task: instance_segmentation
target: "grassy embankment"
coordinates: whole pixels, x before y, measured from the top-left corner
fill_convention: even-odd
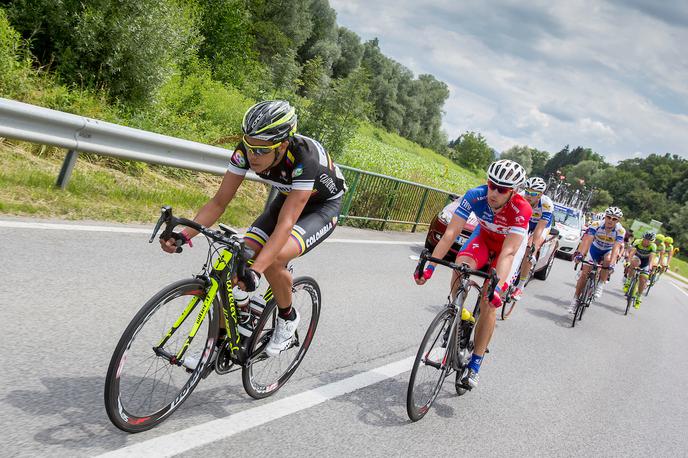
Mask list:
[[[190,216],[213,194],[220,182],[220,177],[207,174],[182,172],[92,156],[80,156],[66,192],[53,188],[65,152],[55,148],[5,141],[0,146],[1,163],[0,176],[0,214],[78,220],[87,219],[120,222],[152,222],[156,217],[161,204],[171,204],[177,214]],[[353,139],[338,161],[344,164],[426,184],[451,191],[459,192],[478,183],[479,178],[432,151],[366,124]],[[267,194],[264,186],[247,181],[222,219],[226,223],[242,227],[248,225],[260,211]]]

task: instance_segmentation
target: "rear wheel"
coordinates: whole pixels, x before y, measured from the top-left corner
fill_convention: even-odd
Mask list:
[[[447,352],[450,345],[450,332],[456,317],[454,312],[448,308],[444,308],[432,321],[424,336],[414,362],[410,376],[407,394],[407,414],[412,421],[418,421],[427,413],[439,393],[451,363],[452,354]]]
[[[289,379],[299,366],[308,350],[317,327],[321,305],[321,295],[318,283],[311,277],[300,277],[294,280],[292,290],[292,306],[297,309],[300,315],[300,321],[296,331],[295,337],[290,347],[274,357],[268,357],[264,352],[275,328],[277,317],[277,308],[274,299],[268,302],[253,332],[248,347],[248,354],[253,359],[248,365],[242,368],[242,379],[245,390],[249,396],[258,399],[267,397],[278,391]]]
[[[536,278],[543,281],[547,279],[551,271],[552,267],[554,263],[555,256],[551,256],[549,261],[546,267],[537,272],[534,272],[533,275]]]

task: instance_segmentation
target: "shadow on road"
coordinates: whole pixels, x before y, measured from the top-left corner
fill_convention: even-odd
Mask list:
[[[33,439],[42,444],[52,446],[61,446],[68,449],[102,448],[108,450],[114,449],[127,445],[127,438],[131,436],[115,428],[108,418],[104,408],[103,393],[104,377],[45,377],[40,380],[46,389],[38,390],[17,389],[9,392],[3,401],[14,407],[22,410],[40,421],[41,417],[50,417],[51,426],[37,432]],[[170,417],[175,420],[198,417],[200,415],[211,415],[217,418],[226,417],[228,413],[228,405],[232,407],[250,403],[251,399],[244,393],[240,386],[216,388],[203,391],[201,384],[187,401]],[[60,415],[63,420],[56,425],[53,416]],[[191,420],[189,424],[195,424],[197,420]]]
[[[411,422],[406,413],[406,398],[408,386],[408,373],[404,373],[401,377],[386,380],[349,394],[333,399],[333,402],[354,404],[359,410],[357,417],[359,422],[376,427],[399,427],[407,425]],[[455,403],[459,396],[453,393],[453,378],[446,380],[443,389],[433,404],[429,415],[433,413],[444,418],[453,418],[455,414],[455,409],[447,403]],[[355,371],[348,375],[355,375]],[[447,391],[450,387],[452,392]]]
[[[531,314],[537,317],[548,319],[554,322],[557,326],[570,327],[571,320],[568,316],[566,310],[569,304],[569,299],[558,298],[541,294],[535,294],[534,297],[555,306],[551,309],[553,310],[540,308],[526,307],[526,310]]]

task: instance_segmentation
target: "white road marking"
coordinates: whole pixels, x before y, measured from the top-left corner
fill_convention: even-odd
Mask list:
[[[0,227],[20,229],[35,229],[71,231],[107,232],[118,233],[133,233],[152,234],[152,224],[150,229],[125,227],[109,226],[82,225],[74,224],[50,223],[28,222],[0,220]],[[348,243],[365,244],[388,245],[418,245],[423,243],[419,241],[400,241],[378,240],[350,239],[342,239],[334,238],[332,239],[326,239],[324,243]]]
[[[61,230],[81,231],[102,232],[136,233],[142,233],[151,234],[153,229],[133,228],[128,227],[106,226],[80,225],[74,224],[49,223],[10,221],[0,221],[0,227],[27,229]]]
[[[100,455],[100,457],[167,457],[179,454],[204,445],[228,438],[238,433],[317,405],[336,397],[355,391],[396,376],[410,370],[415,357],[410,357],[385,365],[360,374],[301,393],[247,410],[219,419],[134,444]]]
[[[672,281],[670,281],[670,285],[671,284],[679,290],[679,291],[688,296],[688,292],[685,291],[684,288],[677,284]]]

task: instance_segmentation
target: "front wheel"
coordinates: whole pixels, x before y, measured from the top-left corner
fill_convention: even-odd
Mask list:
[[[636,285],[636,277],[634,276],[631,280],[629,286],[628,291],[626,294],[627,299],[627,303],[624,315],[627,315],[631,306],[635,302],[636,290],[637,290]]]
[[[300,364],[309,348],[317,327],[321,306],[321,294],[319,286],[313,278],[307,277],[299,277],[294,280],[292,288],[292,306],[300,313],[300,321],[290,347],[273,357],[268,357],[264,352],[275,328],[278,313],[275,300],[271,300],[266,306],[253,332],[248,347],[248,353],[250,361],[242,370],[242,379],[244,388],[248,395],[256,399],[265,398],[275,393],[289,380]]]
[[[432,321],[424,336],[414,362],[409,381],[407,393],[407,411],[409,418],[413,421],[418,421],[428,412],[432,404],[438,395],[451,363],[451,358],[447,351],[450,344],[450,331],[455,319],[455,314],[450,308],[444,308]]]
[[[510,285],[502,305],[501,310],[501,318],[503,321],[507,319],[513,311],[515,307],[517,301],[513,299],[512,294],[514,288],[513,285]],[[525,289],[525,284],[524,287]]]
[[[218,330],[217,298],[210,298],[212,302],[204,316],[200,316],[204,305],[206,290],[204,281],[193,278],[179,281],[166,287],[150,299],[133,318],[121,337],[113,353],[106,377],[104,393],[105,408],[109,418],[115,426],[124,431],[134,433],[148,430],[163,421],[185,401],[202,378],[206,366],[212,355]],[[195,327],[196,332],[180,361],[175,358]]]

